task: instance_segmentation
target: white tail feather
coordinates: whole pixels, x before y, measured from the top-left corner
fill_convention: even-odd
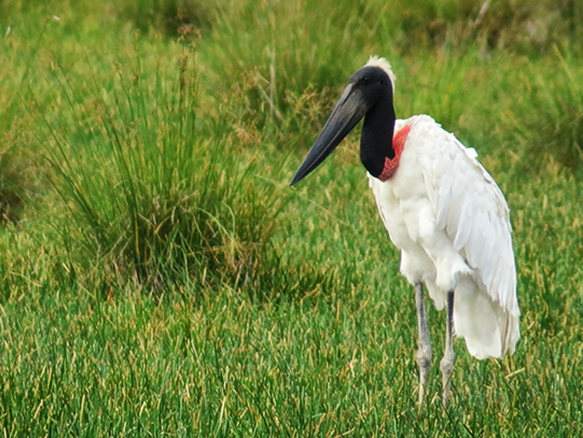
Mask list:
[[[457,336],[464,337],[469,352],[478,359],[495,358],[501,358],[507,351],[514,352],[515,345],[520,336],[519,318],[504,310],[499,303],[494,301],[485,293],[480,291],[473,279],[469,276],[462,276],[459,281],[455,292],[454,313],[454,323]]]

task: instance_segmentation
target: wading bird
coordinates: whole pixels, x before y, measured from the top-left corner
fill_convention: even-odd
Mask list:
[[[476,159],[476,151],[465,146],[427,115],[414,116],[405,120],[396,120],[393,99],[395,77],[389,64],[384,58],[372,57],[366,65],[353,74],[318,138],[291,182],[295,184],[317,168],[364,116],[360,147],[360,158],[368,173],[369,184],[374,194],[380,215],[392,241],[401,251],[400,271],[414,287],[418,324],[418,347],[416,358],[419,368],[419,407],[422,404],[432,357],[432,350],[425,308],[423,283],[438,309],[446,308],[446,330],[444,355],[440,363],[443,382],[443,404],[449,399],[454,363],[453,334],[464,338],[470,354],[479,359],[502,357],[507,352],[513,353],[519,337],[519,309],[516,293],[516,275],[509,212],[504,196],[494,180]]]

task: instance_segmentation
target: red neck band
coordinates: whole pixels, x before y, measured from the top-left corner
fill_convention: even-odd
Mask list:
[[[407,125],[393,135],[393,148],[395,152],[395,156],[393,159],[385,158],[385,163],[383,171],[378,178],[380,181],[385,182],[389,179],[394,176],[398,168],[404,144],[409,133],[412,125]]]

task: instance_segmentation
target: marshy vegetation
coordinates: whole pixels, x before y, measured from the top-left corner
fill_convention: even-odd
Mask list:
[[[5,436],[549,436],[580,436],[582,416],[583,208],[581,204],[583,161],[583,6],[575,0],[526,0],[302,1],[228,0],[52,1],[0,0],[0,428]],[[416,408],[415,320],[412,289],[398,273],[398,257],[377,214],[357,152],[358,135],[352,134],[329,162],[296,190],[287,185],[351,73],[373,54],[389,58],[397,76],[395,104],[399,118],[426,112],[478,153],[505,193],[511,208],[518,273],[522,337],[514,357],[482,363],[470,357],[459,341],[452,404],[442,410],[437,366],[432,370],[429,402],[419,415]],[[430,310],[435,345],[443,340],[442,315]]]

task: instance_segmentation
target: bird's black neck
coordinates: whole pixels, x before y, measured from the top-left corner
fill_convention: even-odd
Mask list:
[[[396,118],[393,103],[392,90],[383,93],[371,109],[366,113],[362,129],[360,155],[362,163],[372,176],[378,177],[383,171],[386,158],[392,159],[396,156],[393,147],[393,136],[395,120]]]

